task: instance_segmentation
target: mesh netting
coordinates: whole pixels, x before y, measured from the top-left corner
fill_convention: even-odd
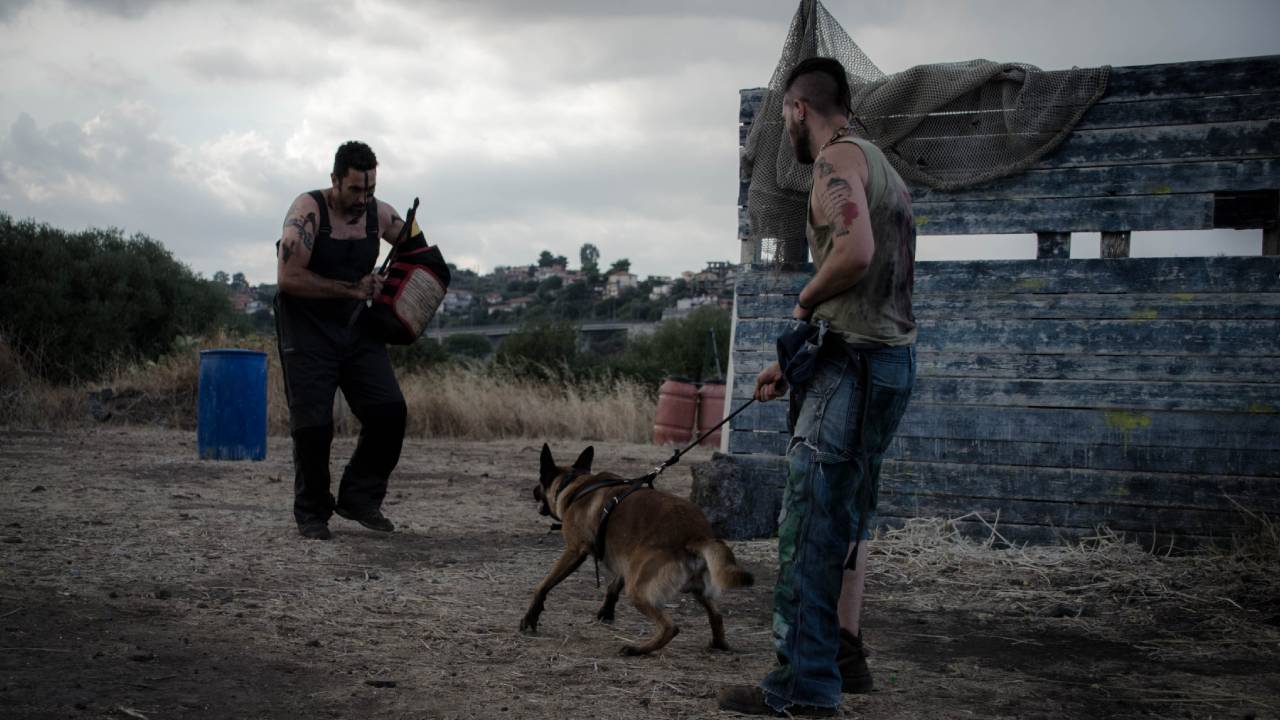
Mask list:
[[[944,190],[962,189],[1030,168],[1065,139],[1086,111],[1106,90],[1109,67],[1044,72],[1031,65],[980,60],[917,66],[887,77],[861,50],[818,0],[802,0],[791,24],[780,59],[755,116],[743,153],[743,169],[751,178],[748,199],[750,239],[760,242],[763,255],[781,261],[805,258],[804,232],[812,166],[797,163],[788,141],[782,119],[784,83],[791,69],[803,59],[819,56],[839,59],[849,76],[856,133],[876,143],[906,182]]]

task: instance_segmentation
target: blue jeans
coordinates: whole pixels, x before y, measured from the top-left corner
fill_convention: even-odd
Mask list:
[[[907,405],[915,379],[916,361],[914,346],[867,351],[871,367],[871,395],[865,432],[865,466],[860,462],[858,417],[862,409],[862,380],[853,360],[839,348],[824,349],[812,381],[805,387],[787,456],[789,468],[779,519],[779,573],[774,592],[773,635],[780,665],[760,682],[768,703],[777,711],[793,704],[834,708],[840,704],[841,678],[836,661],[839,644],[838,604],[848,546],[854,540],[860,514],[864,515],[863,538],[869,537],[881,463]]]

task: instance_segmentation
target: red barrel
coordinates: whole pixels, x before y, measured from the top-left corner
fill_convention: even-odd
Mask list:
[[[721,382],[707,382],[699,389],[698,428],[698,435],[703,434],[718,423],[724,418],[725,384]],[[703,439],[700,445],[719,447],[722,428],[718,428],[716,432]]]
[[[691,383],[668,378],[660,387],[654,430],[654,443],[659,445],[688,443],[692,439],[698,398],[697,387]]]

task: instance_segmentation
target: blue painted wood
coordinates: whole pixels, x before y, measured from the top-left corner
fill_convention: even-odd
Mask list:
[[[886,457],[898,460],[980,465],[1002,465],[1156,473],[1185,473],[1198,468],[1202,478],[1216,478],[1204,482],[1201,487],[1216,497],[1222,493],[1248,498],[1264,490],[1275,493],[1275,503],[1280,502],[1280,449],[1270,448],[1229,449],[1176,446],[1148,446],[1131,444],[1107,445],[1076,442],[1064,437],[1061,441],[1029,442],[1017,440],[970,440],[951,438],[922,438],[903,435],[896,437]],[[1108,491],[1101,485],[1081,486],[1071,491],[1081,493],[1080,497],[1108,496]],[[1018,492],[1044,492],[1044,487],[1033,485]],[[1063,495],[1060,488],[1053,488],[1054,499],[1073,499]],[[989,481],[979,473],[974,476],[981,487]],[[1005,496],[1006,492],[987,489],[981,493]],[[1257,479],[1268,477],[1272,479],[1264,483]],[[1175,495],[1181,503],[1186,497]],[[1256,476],[1245,479],[1233,476]],[[1077,474],[1072,482],[1081,480]]]
[[[913,302],[916,317],[921,324],[961,317],[977,319],[1101,320],[1106,319],[1133,320],[1185,320],[1280,319],[1280,293],[1127,293],[1123,294],[1085,293],[1035,295],[973,292],[935,293],[916,297]],[[797,296],[777,294],[739,295],[738,317],[750,318],[786,316],[794,307]]]
[[[955,320],[919,327],[917,346],[920,350],[961,352],[1080,353],[1197,355],[1212,354],[1220,348],[1230,348],[1238,356],[1280,356],[1280,320],[1228,320],[1208,322],[1188,320]],[[734,339],[734,349],[766,348],[775,346],[776,338],[786,329],[788,320],[739,319]]]
[[[1115,164],[1260,159],[1280,156],[1280,120],[1233,122],[1074,131],[1062,144],[1033,167],[1040,169],[1072,167],[1095,167]],[[907,158],[928,156],[941,146],[960,157],[965,156],[965,148],[972,145],[975,159],[982,156],[977,152],[981,138],[947,137],[904,140],[888,150]]]
[[[918,374],[922,377],[1034,379],[1051,380],[1093,380],[1104,378],[1110,381],[1208,383],[1271,383],[1275,380],[1277,360],[1271,357],[1251,357],[1132,355],[978,353],[918,351]],[[749,380],[776,360],[774,353],[741,351],[734,355],[735,372]]]
[[[1244,450],[1275,449],[1280,432],[1280,413],[1220,413],[1185,411],[1032,408],[950,404],[929,404],[912,400],[902,420],[897,435],[903,437],[1032,442],[1065,442],[1101,445],[1203,448]],[[782,400],[769,403],[757,403],[730,422],[732,428],[786,433],[786,404]],[[744,400],[735,398],[730,405],[735,408]]]
[[[914,209],[917,232],[924,235],[1044,233],[1060,228],[1074,232],[1183,230],[1215,228],[1215,196],[1210,193],[1195,194],[1105,197],[1048,198],[916,203]],[[1040,257],[1069,258],[1068,244],[1060,254],[1047,255],[1042,252]]]
[[[916,263],[915,296],[922,298],[936,294],[977,292],[987,294],[1146,293],[1182,294],[1216,293],[1280,293],[1280,257],[1253,257],[1184,257],[1039,261],[1035,260],[925,261]],[[797,294],[812,276],[812,268],[790,272],[777,272],[767,269],[744,271],[735,282],[737,295],[780,294]]]
[[[1212,193],[1226,190],[1249,191],[1276,188],[1280,172],[1280,162],[1273,157],[1253,160],[1161,163],[1058,169],[1030,170],[1023,173],[998,179],[967,189],[947,192],[919,186],[911,187],[912,200],[917,204],[982,200],[1083,197],[1162,196],[1179,193]],[[741,195],[740,204],[745,204],[745,195]]]

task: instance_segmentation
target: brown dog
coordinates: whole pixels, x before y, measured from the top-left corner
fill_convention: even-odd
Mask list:
[[[687,500],[646,486],[631,493],[609,512],[602,557],[597,560],[615,574],[597,618],[611,624],[619,595],[625,588],[635,607],[657,624],[657,632],[643,644],[622,646],[623,655],[642,655],[664,647],[679,631],[664,606],[680,592],[689,592],[706,609],[712,632],[711,649],[727,650],[722,617],[715,602],[722,589],[752,585],[753,575],[738,566],[730,548],[712,534],[710,524],[697,506]],[[532,601],[520,624],[520,630],[534,633],[549,591],[575,571],[593,553],[604,509],[611,499],[631,489],[627,482],[610,473],[591,474],[594,449],[588,446],[569,469],[556,466],[549,448],[545,443],[541,454],[540,483],[533,489],[542,514],[561,519],[565,549],[553,568],[535,589]]]

